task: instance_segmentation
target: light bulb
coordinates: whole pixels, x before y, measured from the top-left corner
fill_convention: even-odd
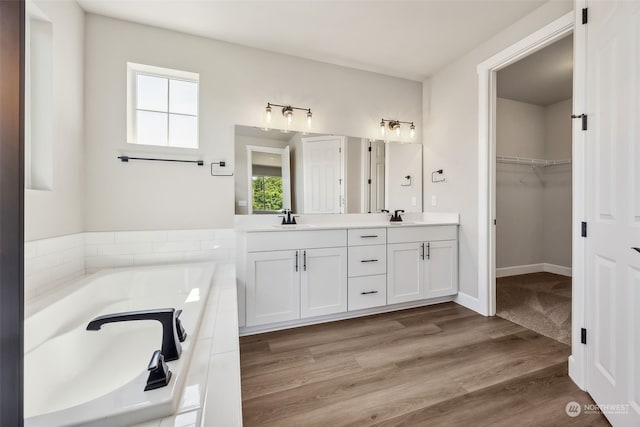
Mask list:
[[[396,132],[396,136],[398,136],[398,138],[401,134],[401,130],[400,125],[399,123],[394,126]]]
[[[287,119],[287,125],[290,127],[292,123],[293,119],[293,111],[292,107],[288,106],[287,107],[283,107],[282,112],[283,116]]]
[[[268,104],[266,108],[265,118],[265,122],[268,124],[270,124],[272,119],[272,110],[270,105]]]
[[[385,134],[385,123],[383,119],[380,123],[380,130],[381,136],[384,136]]]
[[[411,122],[410,129],[410,135],[411,139],[414,139],[415,137],[415,125],[412,123]]]
[[[310,110],[308,110],[307,115],[307,128],[310,129],[311,129],[312,125],[312,114]]]

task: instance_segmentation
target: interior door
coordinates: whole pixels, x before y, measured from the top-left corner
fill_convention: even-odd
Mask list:
[[[317,213],[342,213],[344,205],[344,162],[343,155],[344,137],[328,136],[319,137],[302,138],[303,147],[304,195],[304,214]]]
[[[587,47],[587,99],[588,130],[586,134],[586,220],[588,224],[588,236],[586,242],[586,264],[587,390],[598,404],[627,405],[619,411],[603,411],[614,426],[640,426],[640,309],[640,252],[631,248],[640,247],[640,99],[640,2],[610,0],[606,2],[590,2],[586,37]]]
[[[300,302],[302,318],[338,313],[347,311],[347,247],[335,248],[311,249],[299,251],[302,255],[301,264],[301,289]]]
[[[371,149],[370,164],[370,176],[371,182],[370,187],[371,207],[370,212],[381,212],[382,209],[385,209],[384,203],[385,199],[384,189],[385,185],[385,145],[383,141],[371,141],[370,144]]]

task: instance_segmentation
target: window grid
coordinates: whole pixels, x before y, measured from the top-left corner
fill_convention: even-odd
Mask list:
[[[160,74],[156,74],[140,71],[136,71],[134,74],[136,84],[135,85],[135,113],[140,112],[161,113],[166,115],[166,129],[167,147],[172,147],[170,137],[170,117],[173,115],[188,117],[192,117],[196,119],[196,126],[199,126],[199,92],[196,96],[196,114],[171,112],[171,82],[176,81],[196,84],[199,91],[199,81],[188,79],[182,79]],[[167,80],[166,96],[167,100],[167,105],[166,110],[156,110],[152,109],[138,108],[139,101],[138,96],[138,76],[143,76],[155,78],[161,78]],[[136,123],[135,127],[136,137],[136,144],[138,141],[138,124]],[[196,146],[190,148],[198,148],[198,138],[196,135]],[[184,148],[186,147],[172,146],[175,148]],[[137,114],[135,114],[136,120],[137,121]]]

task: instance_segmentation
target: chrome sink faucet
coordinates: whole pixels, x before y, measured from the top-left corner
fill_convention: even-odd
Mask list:
[[[163,309],[157,309],[125,312],[105,315],[94,318],[87,326],[85,330],[100,330],[103,324],[109,323],[129,321],[148,320],[155,320],[161,322],[163,331],[161,353],[166,361],[170,361],[179,359],[182,349],[180,342],[184,342],[187,336],[179,318],[183,311],[172,308],[165,308]]]

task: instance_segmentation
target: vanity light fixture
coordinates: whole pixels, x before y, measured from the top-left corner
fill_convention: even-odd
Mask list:
[[[272,118],[272,107],[282,107],[282,115],[286,118],[288,127],[291,127],[294,118],[293,116],[294,110],[306,111],[307,129],[311,129],[312,123],[312,113],[310,108],[305,108],[297,107],[289,105],[276,104],[268,102],[265,112],[265,121],[268,126],[271,122]]]
[[[392,132],[395,132],[396,136],[400,138],[401,132],[401,124],[409,124],[410,134],[411,139],[415,139],[415,127],[414,122],[395,120],[386,119],[382,118],[380,124],[380,131],[382,136],[384,136],[386,131],[387,126]]]

